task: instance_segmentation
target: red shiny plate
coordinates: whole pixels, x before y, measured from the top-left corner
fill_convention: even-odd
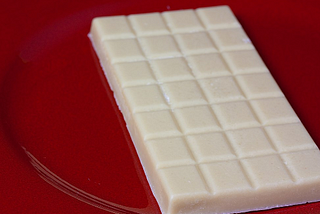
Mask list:
[[[121,115],[118,110],[87,35],[89,31],[92,18],[99,16],[141,13],[222,5],[230,6],[256,47],[291,104],[315,141],[320,147],[320,90],[319,86],[320,78],[320,4],[318,0],[311,1],[273,0],[245,0],[239,1],[223,0],[209,1],[205,0],[191,1],[96,0],[70,1],[56,0],[38,1],[34,0],[24,1],[2,1],[0,17],[1,22],[0,83],[0,213],[130,213],[160,213],[150,190]],[[315,214],[320,212],[320,202],[258,212],[255,213],[290,213]]]

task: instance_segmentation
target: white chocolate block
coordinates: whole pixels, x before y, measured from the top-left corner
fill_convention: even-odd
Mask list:
[[[320,151],[298,118],[240,24],[227,6],[193,9],[168,12],[97,18],[93,20],[90,36],[108,81],[113,90],[152,190],[163,214],[205,214],[242,212],[320,201]]]

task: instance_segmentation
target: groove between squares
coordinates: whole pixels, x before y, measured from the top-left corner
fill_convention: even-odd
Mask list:
[[[307,149],[301,149],[293,151],[284,152],[280,152],[272,154],[266,154],[253,156],[245,157],[239,157],[227,159],[223,159],[211,161],[207,161],[199,162],[194,159],[195,163],[185,164],[179,164],[171,166],[163,167],[159,167],[158,169],[168,168],[172,168],[180,166],[187,166],[192,165],[194,166],[204,164],[217,163],[222,162],[235,161],[239,161],[243,160],[252,159],[259,157],[266,157],[275,155],[279,157],[279,158],[283,160],[281,156],[281,155],[288,154],[293,154],[298,152],[302,152],[313,151],[317,149],[311,148]],[[292,181],[296,182],[296,179],[292,177]],[[288,172],[291,174],[287,173],[292,176],[291,173],[291,172],[288,168]],[[193,158],[195,157],[191,154]],[[188,151],[191,152],[192,152],[192,150]],[[183,139],[183,136],[182,137]]]
[[[249,126],[240,128],[226,129],[220,126],[221,130],[219,131],[203,131],[195,133],[189,134],[188,135],[206,134],[211,133],[215,133],[231,131],[243,130],[247,129],[256,128],[262,128],[271,126],[284,125],[291,124],[295,124],[298,122],[289,122],[285,123],[281,122],[283,123],[276,123],[269,125],[261,125]],[[161,139],[171,137],[176,137],[184,135],[184,132],[183,134],[182,130],[180,135],[169,136],[165,136],[155,137],[148,139],[149,140]],[[178,123],[174,116],[173,118],[176,124],[178,124]],[[146,113],[148,112],[138,112],[140,113],[136,113],[134,114]],[[171,112],[173,111],[171,110],[167,110]],[[163,111],[168,111],[166,110],[160,110]],[[180,126],[178,126],[180,131]],[[219,123],[220,123],[218,119],[217,119]]]

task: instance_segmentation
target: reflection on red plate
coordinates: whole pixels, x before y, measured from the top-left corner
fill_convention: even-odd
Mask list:
[[[159,213],[159,209],[148,185],[121,115],[118,110],[87,36],[92,18],[97,16],[162,11],[228,4],[233,10],[262,56],[277,81],[317,144],[320,145],[320,117],[318,110],[320,103],[320,91],[318,86],[320,65],[318,58],[320,46],[320,26],[317,21],[320,17],[320,7],[317,1],[300,2],[284,1],[229,1],[225,0],[213,1],[174,1],[150,2],[141,0],[135,1],[111,1],[87,0],[80,3],[74,1],[50,0],[43,3],[33,0],[26,2],[5,2],[5,10],[0,17],[4,22],[0,37],[4,43],[1,55],[0,80],[0,172],[0,213],[151,213]],[[309,204],[257,212],[258,213],[320,213],[320,202]]]

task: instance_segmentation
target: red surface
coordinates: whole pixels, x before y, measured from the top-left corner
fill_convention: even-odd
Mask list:
[[[0,77],[0,213],[106,213],[115,207],[126,206],[126,208],[116,209],[115,213],[158,213],[157,206],[151,195],[122,119],[113,100],[87,36],[92,18],[97,16],[127,14],[193,8],[226,4],[230,6],[253,42],[278,83],[318,146],[320,145],[320,115],[318,110],[320,106],[320,62],[319,58],[320,42],[320,1],[265,0],[219,1],[180,1],[176,0],[164,1],[95,0],[75,1],[50,0],[46,1],[18,1],[2,1],[1,19]],[[320,202],[260,212],[256,213],[292,213],[313,214],[320,213]],[[45,177],[49,184],[39,176],[48,173]],[[55,187],[60,188],[73,196],[64,193]],[[85,203],[73,197],[87,201]]]

